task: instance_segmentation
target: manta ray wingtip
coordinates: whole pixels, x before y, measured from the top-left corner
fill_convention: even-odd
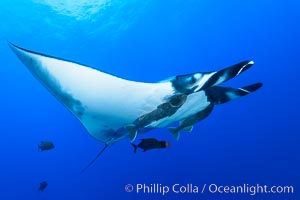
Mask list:
[[[9,40],[6,40],[7,43],[9,47],[18,47],[16,45]]]

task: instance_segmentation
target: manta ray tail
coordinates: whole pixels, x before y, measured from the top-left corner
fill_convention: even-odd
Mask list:
[[[81,170],[80,174],[81,174],[95,162],[102,154],[109,146],[110,145],[106,144],[105,145],[101,150],[91,162],[90,160],[90,163],[85,167]]]
[[[261,87],[262,85],[262,83],[256,83],[254,84],[239,88],[232,88],[228,87],[214,86],[205,90],[206,93],[210,101],[214,103],[215,104],[222,104],[237,98],[240,97],[247,95],[255,91]]]
[[[206,82],[201,88],[201,90],[203,90],[216,85],[220,84],[229,80],[239,75],[243,72],[250,68],[254,63],[253,61],[244,61],[239,63],[221,70],[214,73]]]

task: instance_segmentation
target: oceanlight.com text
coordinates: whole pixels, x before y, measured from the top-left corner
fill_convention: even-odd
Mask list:
[[[147,184],[145,183],[140,183],[136,184],[128,184],[124,187],[126,192],[132,192],[138,194],[157,194],[166,195],[171,193],[176,194],[235,194],[244,194],[253,196],[259,194],[294,194],[294,186],[288,185],[282,186],[276,185],[278,186],[273,186],[258,184],[250,185],[252,184],[230,185],[220,185],[212,183],[213,184],[195,184],[189,183],[185,184],[175,183],[170,185],[158,183]]]
[[[207,190],[211,193],[217,193],[224,194],[222,193],[228,194],[232,193],[233,194],[248,194],[254,196],[252,195],[261,194],[279,194],[283,193],[285,194],[294,193],[294,187],[292,186],[272,186],[256,184],[257,185],[242,184],[244,185],[234,185],[228,186],[213,184],[209,184]]]

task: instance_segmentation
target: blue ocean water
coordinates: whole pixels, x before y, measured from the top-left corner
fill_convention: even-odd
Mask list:
[[[92,200],[105,199],[299,199],[300,166],[299,149],[299,67],[300,3],[296,1],[272,1],[246,0],[242,1],[194,0],[153,1],[121,0],[83,0],[79,1],[61,0],[2,0],[0,4],[0,22],[1,96],[2,113],[1,118],[0,160],[0,199],[88,199]],[[261,81],[265,84],[261,89],[250,95],[216,107],[209,117],[195,126],[192,133],[182,133],[179,142],[175,140],[167,130],[154,130],[139,137],[154,137],[171,141],[170,148],[134,154],[128,139],[121,141],[110,148],[83,174],[78,173],[97,153],[104,145],[89,136],[78,120],[43,87],[28,71],[8,47],[7,40],[28,49],[79,62],[127,79],[148,82],[156,82],[171,76],[193,72],[218,70],[244,60],[252,59],[256,62],[253,68],[225,84],[234,87],[239,87]],[[204,183],[208,186],[212,184],[227,186],[248,184],[253,185],[284,186],[294,186],[294,194],[232,194],[201,192]],[[199,193],[178,193],[170,192],[164,196],[160,193],[126,192],[124,187],[128,184],[135,186],[139,184],[167,186],[171,188],[174,184],[199,186]],[[42,140],[52,140],[57,148],[47,152],[39,152],[37,146]],[[45,179],[49,185],[42,193],[38,191],[39,183]]]

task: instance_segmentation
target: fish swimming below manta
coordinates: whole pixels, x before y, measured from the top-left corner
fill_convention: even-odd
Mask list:
[[[103,152],[106,149],[120,140],[129,138],[132,143],[139,134],[144,133],[152,129],[159,128],[167,128],[178,140],[180,131],[184,130],[191,131],[194,124],[206,118],[211,112],[215,105],[221,104],[245,95],[252,93],[261,87],[263,83],[257,83],[239,88],[223,87],[219,85],[239,75],[251,67],[255,63],[252,61],[244,61],[218,71],[204,72],[199,72],[171,77],[162,81],[154,83],[139,82],[128,80],[109,74],[100,71],[90,67],[70,61],[36,52],[19,47],[12,43],[8,42],[10,47],[17,56],[33,75],[37,79],[80,121],[90,135],[97,140],[103,142],[105,146],[84,170],[92,164]],[[169,127],[176,122],[179,122],[178,127]]]

